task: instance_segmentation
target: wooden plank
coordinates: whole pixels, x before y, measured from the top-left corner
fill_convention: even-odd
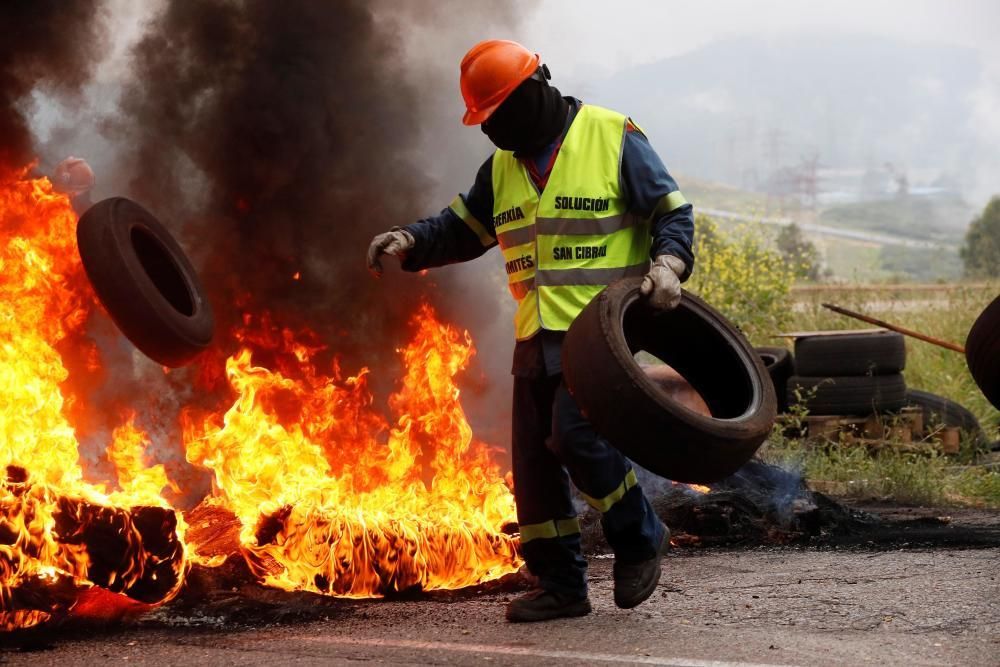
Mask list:
[[[941,451],[947,455],[957,455],[960,450],[960,429],[956,427],[945,427],[940,434]]]
[[[793,294],[819,292],[846,292],[851,293],[868,292],[952,292],[959,289],[974,290],[992,289],[993,285],[985,282],[971,282],[969,283],[954,283],[944,284],[938,283],[874,284],[801,284],[793,285],[791,289]]]
[[[868,328],[866,329],[828,330],[805,331],[785,332],[773,335],[774,338],[797,338],[821,336],[837,336],[861,334],[884,333],[889,331],[884,328]]]

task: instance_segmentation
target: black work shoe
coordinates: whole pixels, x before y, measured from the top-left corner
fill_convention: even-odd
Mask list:
[[[629,609],[637,606],[649,598],[657,586],[661,573],[661,562],[669,547],[670,532],[664,525],[664,535],[656,554],[653,558],[636,563],[620,563],[616,560],[613,567],[614,589],[614,601],[617,606],[624,609]]]
[[[534,622],[554,619],[564,617],[577,617],[586,615],[591,612],[591,606],[589,600],[586,596],[580,597],[544,590],[539,588],[530,591],[510,602],[506,610],[506,619],[511,622]]]

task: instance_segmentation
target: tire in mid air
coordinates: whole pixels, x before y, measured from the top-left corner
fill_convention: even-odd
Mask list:
[[[126,198],[111,198],[96,203],[81,216],[77,229],[78,247],[85,271],[100,301],[123,334],[144,354],[165,367],[182,367],[210,344],[213,336],[214,318],[203,288],[193,267],[175,239],[155,217],[138,204]]]

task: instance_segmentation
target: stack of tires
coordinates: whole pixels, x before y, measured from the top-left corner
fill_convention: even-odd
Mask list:
[[[795,340],[795,373],[787,380],[785,393],[787,405],[802,405],[813,415],[867,415],[899,410],[907,405],[907,390],[902,372],[905,367],[905,345],[903,335],[893,332],[874,332],[837,335],[806,336]]]
[[[975,416],[968,409],[949,399],[924,391],[907,388],[902,373],[905,367],[905,348],[903,335],[891,332],[862,333],[807,336],[796,339],[795,354],[783,347],[759,347],[755,348],[771,378],[779,403],[779,412],[787,412],[790,406],[803,406],[812,416],[861,416],[896,411],[906,407],[919,407],[923,413],[923,422],[926,427],[944,426],[958,428],[978,446],[988,446],[989,440]]]
[[[905,347],[902,335],[890,331],[801,337],[796,340],[794,357],[788,349],[779,347],[755,347],[769,373],[779,401],[779,411],[784,412],[791,406],[801,405],[814,415],[862,415],[895,410],[907,405],[907,390],[902,374],[905,364]]]

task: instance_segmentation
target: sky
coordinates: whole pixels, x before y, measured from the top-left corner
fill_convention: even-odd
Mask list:
[[[753,37],[775,42],[793,36],[868,36],[916,46],[941,46],[966,48],[977,54],[981,63],[980,80],[960,103],[967,107],[966,124],[976,147],[965,151],[954,163],[969,166],[966,195],[976,207],[1000,190],[1000,38],[1000,3],[996,0],[958,0],[946,2],[921,0],[841,0],[835,3],[794,0],[709,0],[698,2],[567,0],[541,0],[532,7],[524,3],[523,21],[512,36],[540,54],[553,72],[554,81],[564,92],[587,91],[590,84],[629,68],[682,55],[727,39]],[[659,82],[666,89],[670,82]]]
[[[968,160],[976,165],[975,203],[1000,190],[1000,132],[1000,41],[996,37],[1000,24],[1000,0],[926,1],[876,0],[823,3],[794,0],[706,0],[695,2],[576,0],[516,0],[485,13],[486,5],[469,5],[452,0],[409,0],[402,4],[392,1],[374,5],[377,16],[398,23],[400,36],[413,57],[410,66],[416,78],[433,77],[434,85],[428,87],[426,106],[434,109],[433,119],[422,118],[417,129],[425,134],[428,150],[445,148],[454,158],[437,173],[441,198],[469,185],[470,175],[491,147],[477,131],[457,125],[462,109],[457,86],[458,64],[466,49],[483,38],[510,37],[540,53],[553,70],[554,82],[564,93],[586,95],[592,83],[634,66],[679,56],[719,41],[750,35],[776,41],[791,35],[865,35],[930,46],[958,46],[978,53],[983,64],[981,80],[969,100],[969,120],[980,147]],[[106,0],[114,37],[110,56],[96,72],[97,82],[114,82],[126,76],[130,43],[142,33],[143,22],[156,12],[159,1]],[[43,108],[34,121],[41,135],[45,136],[50,114]],[[411,21],[414,13],[434,15],[434,21]],[[454,87],[441,85],[454,76]]]
[[[921,43],[965,46],[988,54],[1000,67],[1000,3],[995,0],[914,1],[886,0],[815,2],[796,0],[710,0],[695,2],[572,0],[542,0],[527,14],[518,36],[569,80],[582,79],[593,73],[609,74],[620,68],[678,55],[721,39],[743,35],[772,36],[805,31],[858,33],[891,37]]]

